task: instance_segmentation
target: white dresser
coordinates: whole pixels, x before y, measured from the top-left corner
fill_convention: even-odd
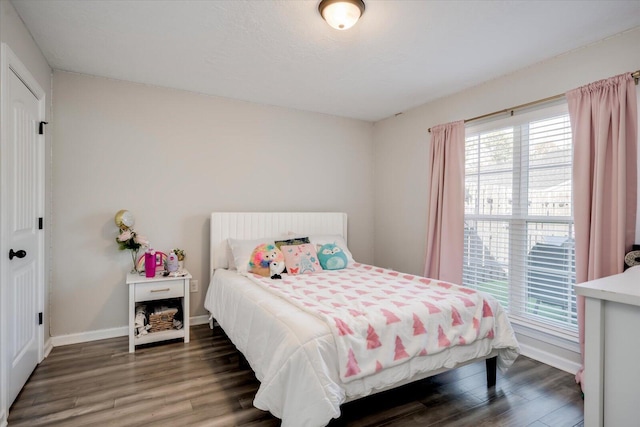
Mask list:
[[[623,426],[640,425],[640,265],[623,273],[575,285],[576,294],[585,296],[585,380],[584,389],[585,397],[584,427],[601,426]]]

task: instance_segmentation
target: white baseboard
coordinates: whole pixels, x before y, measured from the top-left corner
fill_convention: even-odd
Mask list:
[[[7,422],[6,418],[5,411],[1,411],[3,412],[0,412],[0,427],[5,427],[8,425]]]
[[[52,337],[50,340],[52,348],[55,347],[93,341],[98,340],[124,336],[128,336],[128,326],[115,328],[98,330]],[[190,317],[190,325],[194,326],[209,323],[209,315]],[[45,351],[45,358],[51,350]]]
[[[208,324],[209,322],[209,316],[207,315],[200,315],[202,316],[198,316],[192,317],[190,319],[190,325],[193,326],[197,325]]]
[[[546,364],[574,375],[579,369],[581,365],[573,361],[531,346],[520,343],[521,354],[525,356]]]
[[[52,338],[50,338],[45,342],[43,351],[44,353],[44,358],[48,357],[48,356],[53,348],[53,342]]]
[[[128,336],[128,327],[124,327],[112,328],[65,335],[55,336],[51,338],[53,347],[68,345],[105,339],[124,336]]]

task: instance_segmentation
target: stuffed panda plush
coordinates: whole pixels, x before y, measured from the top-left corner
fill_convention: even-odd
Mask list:
[[[282,259],[282,261],[273,260],[272,262],[271,260],[270,267],[271,279],[282,279],[281,274],[285,269],[285,263]]]

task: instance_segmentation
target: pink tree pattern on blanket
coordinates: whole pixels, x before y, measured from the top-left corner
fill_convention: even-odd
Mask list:
[[[325,270],[302,276],[283,276],[282,280],[274,280],[247,272],[249,278],[272,292],[285,298],[306,311],[326,321],[333,334],[337,346],[341,380],[345,382],[371,375],[385,368],[405,363],[412,358],[435,354],[452,347],[470,344],[479,339],[494,338],[494,316],[490,305],[483,295],[474,290],[449,283],[401,273],[372,266],[357,263],[351,268],[336,270]]]

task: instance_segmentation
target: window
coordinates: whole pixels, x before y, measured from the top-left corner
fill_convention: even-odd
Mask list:
[[[465,150],[465,226],[463,284],[492,294],[500,301],[512,320],[540,330],[553,331],[572,338],[577,335],[576,300],[573,288],[575,280],[575,262],[572,199],[572,151],[570,122],[565,103],[520,114],[504,119],[467,128]]]

